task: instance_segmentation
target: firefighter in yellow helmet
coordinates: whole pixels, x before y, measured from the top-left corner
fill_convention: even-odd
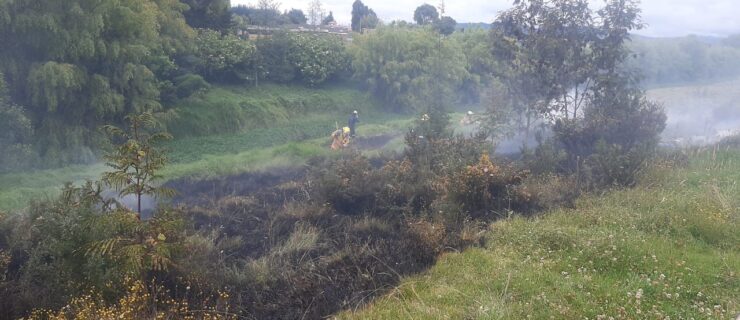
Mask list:
[[[347,147],[349,143],[350,135],[350,131],[351,131],[349,127],[344,127],[333,132],[331,136],[332,140],[331,149],[334,150],[338,150]]]

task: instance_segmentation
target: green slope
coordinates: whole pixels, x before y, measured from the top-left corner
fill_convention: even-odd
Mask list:
[[[658,168],[636,188],[612,192],[603,196],[588,196],[579,201],[576,209],[563,209],[548,213],[537,219],[512,218],[492,224],[484,247],[444,255],[432,269],[423,274],[406,279],[393,291],[363,310],[346,312],[338,316],[342,319],[681,319],[733,319],[740,311],[740,202],[740,151],[714,153],[708,151],[693,157],[689,169]]]
[[[167,129],[175,134],[176,139],[166,145],[172,162],[162,173],[167,180],[186,176],[211,177],[263,169],[276,166],[299,165],[310,157],[330,154],[328,147],[329,135],[336,125],[344,125],[351,111],[355,109],[360,110],[362,122],[358,129],[361,135],[375,135],[401,132],[409,126],[411,116],[386,112],[379,102],[367,97],[362,91],[345,87],[308,88],[297,86],[265,85],[258,88],[216,87],[206,93],[189,98],[181,102],[174,110],[177,116],[166,123]],[[77,183],[86,180],[97,180],[106,168],[103,164],[73,166],[57,169],[5,174],[0,174],[0,210],[18,210],[27,206],[29,200],[55,195],[67,181]]]

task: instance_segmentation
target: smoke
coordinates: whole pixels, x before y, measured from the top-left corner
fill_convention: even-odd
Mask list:
[[[740,132],[740,79],[736,80],[706,85],[698,85],[648,90],[648,98],[663,104],[667,115],[667,126],[662,136],[663,144],[671,146],[699,145],[715,143],[723,138]]]
[[[136,195],[128,195],[121,197],[115,190],[109,189],[102,192],[102,197],[107,200],[114,199],[127,208],[132,211],[136,211],[138,206],[138,201]],[[149,195],[143,195],[141,201],[141,219],[148,219],[152,217],[155,210],[158,204],[158,200]]]

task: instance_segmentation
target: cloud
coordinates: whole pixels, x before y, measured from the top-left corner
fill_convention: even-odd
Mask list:
[[[740,20],[736,18],[740,10],[740,3],[736,0],[643,0],[642,5],[642,18],[649,26],[637,33],[653,36],[680,36],[690,34],[722,36],[740,33]]]
[[[637,33],[650,36],[680,36],[690,34],[723,36],[740,33],[740,20],[736,17],[740,11],[740,1],[736,0],[643,0],[641,5],[643,21],[649,25]],[[492,22],[500,11],[507,9],[511,6],[512,0],[445,0],[446,14],[454,18],[459,22]],[[412,21],[415,8],[426,2],[436,6],[442,1],[439,0],[364,0],[363,2],[375,11],[383,21],[403,20]],[[349,24],[351,20],[351,8],[353,0],[322,0],[324,7],[327,11],[333,11],[335,19],[341,24]],[[281,10],[295,8],[307,11],[309,0],[278,0],[281,4]],[[243,4],[251,4],[256,5],[257,0],[232,0],[232,5]],[[595,7],[602,4],[602,0],[590,0]]]

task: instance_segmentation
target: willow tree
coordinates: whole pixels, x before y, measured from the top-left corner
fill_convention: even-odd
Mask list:
[[[39,134],[49,138],[42,151],[69,148],[73,145],[88,145],[92,143],[89,131],[103,123],[119,122],[123,115],[160,109],[160,83],[158,75],[174,67],[172,56],[185,51],[193,32],[186,24],[181,12],[188,7],[177,0],[66,0],[39,0],[35,1],[0,1],[0,43],[13,44],[0,46],[0,58],[3,70],[7,76],[12,99],[18,103],[27,106],[35,121]]]

